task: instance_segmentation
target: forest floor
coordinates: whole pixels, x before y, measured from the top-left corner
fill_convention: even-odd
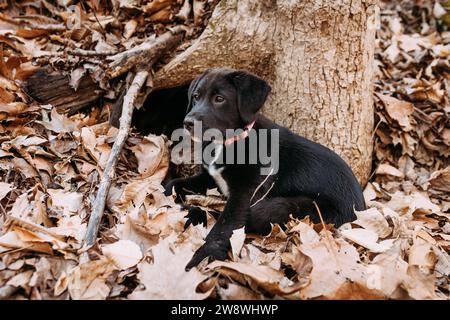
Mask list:
[[[175,25],[184,25],[188,33],[185,47],[203,30],[214,1],[194,1],[193,9],[176,0],[153,1],[141,6],[139,0],[81,1],[67,9],[57,0],[0,2],[0,299],[259,299],[279,298],[284,299],[448,299],[450,291],[450,105],[449,101],[450,79],[450,10],[431,0],[382,2],[376,49],[374,160],[373,173],[364,193],[369,210],[357,213],[358,219],[337,229],[330,225],[312,224],[309,219],[289,221],[285,230],[276,225],[268,237],[246,235],[241,228],[233,234],[229,260],[204,264],[185,273],[184,267],[215,221],[211,215],[207,228],[200,225],[183,230],[186,214],[171,198],[163,196],[161,183],[168,170],[169,144],[166,137],[132,132],[121,154],[109,194],[97,244],[89,250],[89,261],[80,259],[87,223],[100,179],[117,133],[108,123],[112,104],[126,81],[125,77],[113,79],[98,71],[107,65],[109,56],[135,46]],[[70,116],[32,100],[21,88],[21,83],[43,66],[52,66],[69,74],[72,87],[77,87],[84,73],[89,72],[108,94],[103,107]],[[188,201],[209,210],[222,209],[224,201],[215,189],[206,196],[190,196]]]

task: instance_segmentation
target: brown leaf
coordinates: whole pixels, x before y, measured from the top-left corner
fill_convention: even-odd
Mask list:
[[[152,247],[153,263],[143,262],[139,263],[138,267],[139,271],[138,278],[145,287],[144,290],[136,290],[128,297],[131,299],[165,299],[194,300],[207,298],[211,292],[201,293],[197,293],[196,289],[200,283],[204,281],[207,277],[194,268],[187,272],[185,271],[185,267],[192,257],[193,253],[193,249],[190,245],[178,246],[171,249],[173,238],[167,238],[160,241],[156,246]]]
[[[48,34],[48,30],[42,29],[17,29],[15,32],[16,36],[19,37],[26,39],[30,39],[43,36]]]
[[[100,260],[92,261],[77,266],[70,271],[68,275],[68,280],[58,280],[61,282],[67,281],[68,283],[67,287],[69,291],[71,298],[75,300],[95,300],[104,299],[108,296],[110,289],[106,284],[105,281],[115,269],[115,267],[109,259],[103,257]]]
[[[272,293],[284,294],[288,294],[298,290],[298,287],[293,285],[288,279],[284,277],[283,273],[270,267],[261,265],[254,265],[234,262],[215,261],[208,265],[208,268],[219,272],[220,273],[231,276],[234,274],[229,271],[236,272],[240,275],[244,275],[254,281],[259,286]]]
[[[76,120],[72,120],[67,117],[66,115],[60,114],[57,112],[55,108],[54,107],[51,111],[51,120],[49,121],[38,121],[38,123],[41,123],[44,127],[57,133],[66,132],[71,132],[75,131],[79,128],[80,124],[80,121]]]
[[[367,287],[357,283],[347,282],[337,290],[332,297],[328,297],[334,300],[380,300],[385,298],[381,295],[379,291],[367,288]]]
[[[403,283],[403,285],[407,290],[409,295],[414,299],[422,300],[427,299],[436,299],[435,288],[435,278],[434,274],[430,274],[424,273],[420,270],[418,266],[409,266],[407,273],[407,277]]]
[[[14,101],[15,99],[15,95],[11,92],[1,87],[0,88],[0,103],[3,103],[8,104]]]
[[[381,212],[375,208],[370,208],[364,211],[356,211],[357,220],[351,222],[360,226],[365,229],[373,231],[377,233],[380,238],[385,238],[392,233],[392,229],[389,225],[387,221]]]
[[[16,287],[21,287],[25,289],[29,289],[29,288],[28,284],[34,272],[32,270],[28,270],[18,274],[9,280],[6,284],[6,285],[10,285]]]
[[[440,170],[438,170],[432,173],[428,181],[429,182],[431,187],[436,190],[446,192],[450,192],[450,166],[448,166],[444,169]]]
[[[0,182],[0,200],[2,200],[12,189],[12,185],[10,183]]]
[[[15,231],[9,231],[0,237],[0,246],[7,248],[14,249],[24,249],[44,253],[49,254],[53,254],[53,251],[51,247],[48,243],[36,242],[26,242],[22,241]]]
[[[372,252],[377,253],[385,252],[390,249],[392,245],[395,240],[394,239],[390,239],[378,242],[378,235],[375,231],[357,228],[357,229],[342,230],[341,232],[344,237],[366,248]]]
[[[142,176],[146,177],[154,175],[156,171],[163,163],[163,159],[166,155],[166,143],[162,136],[149,135],[143,138],[142,142],[131,148],[135,155],[138,161],[138,171]]]
[[[424,241],[420,241],[416,240],[414,244],[410,247],[408,259],[409,266],[416,266],[423,272],[428,274],[432,272],[436,263],[436,256],[433,250],[432,245]]]
[[[82,223],[82,219],[79,215],[75,215],[70,217],[63,217],[59,219],[57,227],[49,228],[51,232],[64,237],[71,237],[78,241],[80,244],[84,238],[86,231],[87,227],[87,223]]]
[[[16,102],[6,103],[0,102],[0,120],[3,120],[8,118],[8,116],[14,116],[18,115],[22,113],[27,109],[27,105],[21,102]]]
[[[187,20],[192,9],[191,5],[189,0],[184,0],[183,6],[181,7],[179,11],[176,15],[176,17],[185,21]]]
[[[102,250],[103,254],[108,258],[111,259],[114,264],[118,269],[123,270],[131,267],[136,265],[142,258],[142,253],[139,247],[135,242],[128,240],[120,240],[112,244],[103,245]]]
[[[105,168],[107,162],[111,151],[111,147],[105,142],[103,137],[97,137],[96,133],[94,132],[93,128],[89,127],[84,127],[81,131],[82,144],[93,158],[95,159],[97,163],[101,168]]]
[[[402,101],[390,96],[380,94],[376,94],[381,100],[384,104],[387,112],[390,117],[398,122],[399,125],[402,126],[405,131],[409,131],[413,129],[409,116],[413,114],[414,110],[414,106],[411,102]]]
[[[172,14],[170,8],[165,8],[153,14],[149,17],[149,20],[155,22],[170,22],[172,17]]]
[[[145,5],[143,9],[145,13],[151,14],[153,13],[161,10],[168,7],[169,6],[175,1],[173,0],[151,0]]]
[[[125,39],[129,39],[135,32],[138,25],[138,23],[135,19],[131,19],[125,24],[124,29],[123,36]]]
[[[360,263],[359,255],[355,248],[341,239],[334,240],[333,243],[329,243],[327,239],[322,239],[321,242],[300,245],[300,251],[312,260],[313,268],[310,277],[310,283],[301,292],[301,296],[305,298],[313,298],[323,296],[332,296],[348,281],[357,282],[364,286],[366,281],[362,281],[365,269]]]
[[[262,295],[255,292],[250,289],[247,288],[233,283],[229,283],[228,285],[227,283],[227,288],[223,288],[219,287],[219,293],[222,299],[225,300],[261,300],[265,298]]]
[[[373,260],[371,265],[369,265],[368,274],[369,287],[379,290],[384,293],[387,297],[396,298],[397,291],[399,287],[403,282],[406,276],[408,265],[401,257],[401,249],[400,242],[396,242],[390,250],[384,253],[377,255]]]
[[[51,206],[55,207],[62,208],[64,212],[64,214],[69,215],[72,213],[77,213],[82,208],[83,204],[83,194],[75,192],[67,192],[61,189],[49,189],[48,192],[51,198]]]
[[[25,160],[21,158],[13,158],[12,161],[13,165],[15,169],[16,170],[21,173],[27,178],[31,178],[39,176],[38,172]]]
[[[86,71],[87,70],[83,67],[79,67],[71,71],[69,84],[76,92],[82,79]],[[53,114],[52,116],[52,121],[53,119]],[[72,130],[71,130],[69,131],[74,131]]]
[[[404,176],[404,175],[401,171],[394,167],[388,164],[384,163],[383,163],[378,166],[376,172],[374,172],[378,175],[388,175],[400,178],[403,178]]]
[[[246,236],[245,231],[245,227],[242,227],[242,228],[234,230],[230,239],[231,249],[232,249],[233,261],[237,261],[240,254],[240,252],[244,244]]]
[[[201,24],[204,13],[205,6],[206,2],[206,0],[193,0],[193,7],[194,21],[195,25],[199,25]]]

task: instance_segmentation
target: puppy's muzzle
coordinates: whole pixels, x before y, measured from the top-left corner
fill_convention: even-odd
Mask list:
[[[187,131],[191,137],[192,140],[197,142],[201,141],[201,136],[196,137],[194,128],[197,123],[197,125],[199,124],[199,120],[197,120],[197,118],[187,116],[186,118],[185,116],[184,123],[183,121],[185,131]],[[197,136],[199,133],[200,132],[197,132]]]
[[[188,130],[189,132],[193,132],[192,131],[194,127],[194,119],[189,117],[186,117],[184,120],[183,125],[184,123],[184,128]]]

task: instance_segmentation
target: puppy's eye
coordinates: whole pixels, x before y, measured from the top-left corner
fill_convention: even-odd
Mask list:
[[[225,100],[225,98],[219,95],[216,95],[214,99],[214,102],[217,103],[223,103]]]
[[[192,98],[193,96],[194,101],[197,101],[199,98],[199,94],[197,93],[193,93]]]

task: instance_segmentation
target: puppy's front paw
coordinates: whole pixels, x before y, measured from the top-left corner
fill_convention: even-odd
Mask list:
[[[230,245],[229,240],[219,239],[213,239],[215,240],[208,241],[201,247],[195,252],[193,257],[190,261],[185,267],[186,271],[188,271],[196,266],[206,258],[211,262],[215,260],[225,260],[227,257],[227,252]]]
[[[205,211],[198,207],[189,207],[188,210],[188,214],[184,217],[188,219],[187,220],[184,226],[184,230],[186,230],[191,224],[195,226],[201,223],[202,223],[205,228],[207,225],[207,214]]]
[[[173,191],[176,193],[176,201],[183,202],[185,199],[185,194],[181,181],[177,179],[175,179],[170,181],[164,186],[165,190],[164,195],[168,196],[172,195]]]

